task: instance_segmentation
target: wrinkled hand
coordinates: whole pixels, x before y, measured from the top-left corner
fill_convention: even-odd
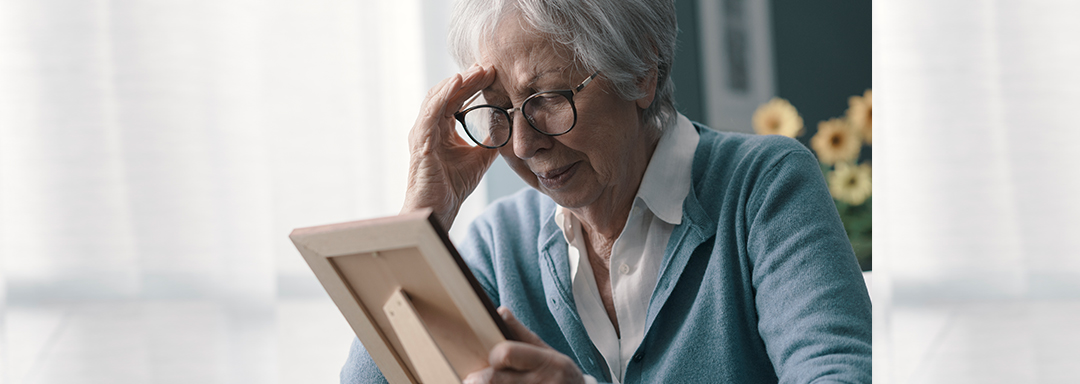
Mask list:
[[[572,360],[549,346],[515,318],[508,308],[500,307],[498,311],[510,329],[521,342],[507,341],[497,344],[489,354],[489,367],[471,374],[465,379],[464,384],[495,383],[564,383],[581,384],[585,383],[583,374]]]
[[[407,190],[402,213],[430,207],[445,230],[449,229],[461,205],[477,186],[498,152],[494,150],[472,146],[455,131],[455,121],[453,114],[459,110],[467,99],[493,82],[495,75],[494,69],[475,65],[463,75],[457,74],[445,79],[429,91],[409,135],[410,159]]]

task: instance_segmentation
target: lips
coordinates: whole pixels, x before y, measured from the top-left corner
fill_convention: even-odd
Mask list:
[[[576,171],[579,163],[575,161],[575,163],[545,172],[535,172],[539,182],[547,189],[558,189],[562,187],[566,184]]]

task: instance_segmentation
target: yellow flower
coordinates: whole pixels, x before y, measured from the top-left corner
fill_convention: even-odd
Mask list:
[[[828,178],[829,189],[832,196],[837,199],[852,205],[861,205],[872,193],[872,171],[870,165],[865,163],[857,166],[845,162],[836,164],[835,170],[829,173]]]
[[[802,132],[803,126],[803,120],[799,115],[795,107],[790,104],[787,100],[779,98],[773,98],[767,103],[760,106],[753,115],[752,120],[753,128],[757,134],[767,135],[772,134],[781,135],[794,138]]]
[[[831,165],[841,162],[854,160],[860,151],[862,143],[857,134],[846,120],[835,118],[825,121],[819,122],[817,132],[812,138],[810,142],[812,149],[817,153],[819,160],[823,163]]]
[[[849,108],[846,112],[846,116],[853,126],[860,134],[867,144],[872,144],[872,90],[867,89],[862,97],[856,96],[849,97]]]

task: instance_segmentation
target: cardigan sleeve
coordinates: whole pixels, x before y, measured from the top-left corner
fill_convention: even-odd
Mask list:
[[[354,337],[347,360],[340,373],[340,383],[345,384],[367,384],[388,383],[366,350],[363,346],[359,339]]]
[[[780,383],[808,383],[812,382],[871,383],[871,303],[854,254],[815,157],[803,147],[780,156],[755,183],[747,203],[746,218],[748,225],[747,246],[752,265],[752,282],[758,317],[758,329]]]

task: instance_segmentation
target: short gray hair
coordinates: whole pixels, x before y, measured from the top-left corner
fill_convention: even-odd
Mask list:
[[[569,49],[574,55],[574,61],[585,66],[588,71],[599,71],[610,81],[621,98],[628,100],[635,100],[645,96],[638,86],[655,66],[657,79],[656,95],[652,103],[644,112],[644,123],[659,130],[674,124],[677,114],[674,104],[674,85],[670,78],[676,48],[677,30],[674,0],[456,0],[447,37],[449,49],[461,68],[469,67],[479,58],[481,39],[493,37],[497,24],[508,15],[518,11],[526,23]]]

